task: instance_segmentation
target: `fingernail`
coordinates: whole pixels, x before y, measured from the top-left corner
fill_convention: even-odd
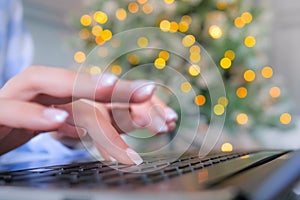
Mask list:
[[[97,76],[95,76],[94,75],[93,80],[97,81],[98,85],[100,85],[106,87],[114,85],[115,83],[118,79],[118,77],[113,74],[108,73],[104,73]]]
[[[128,148],[127,147],[126,152],[128,156],[136,165],[140,165],[143,161],[143,160],[135,151],[130,148]]]
[[[82,128],[78,128],[77,126],[77,133],[79,137],[83,137],[87,135],[87,130],[86,130]]]
[[[168,131],[168,126],[166,124],[160,128],[159,131],[161,133],[169,132]]]
[[[48,108],[44,110],[44,115],[45,117],[53,122],[57,123],[61,123],[65,121],[68,116],[68,113],[65,111],[60,109],[52,108]]]
[[[140,80],[132,82],[132,86],[131,84],[132,89],[137,96],[142,97],[147,96],[153,93],[153,92],[155,88],[155,83],[150,81],[147,81]]]
[[[167,121],[171,121],[179,119],[178,118],[178,116],[176,112],[172,109],[168,107],[165,109],[165,113],[166,115]]]

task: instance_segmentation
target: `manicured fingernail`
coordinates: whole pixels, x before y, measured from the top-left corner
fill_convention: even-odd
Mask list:
[[[166,124],[164,125],[161,127],[160,126],[159,132],[162,133],[168,132],[168,126]]]
[[[68,113],[65,111],[60,109],[52,108],[48,108],[44,110],[44,115],[45,117],[53,122],[57,123],[61,123],[65,121],[68,116]]]
[[[150,81],[147,81],[140,80],[132,82],[132,86],[131,84],[132,89],[137,96],[140,97],[148,96],[148,95],[152,94],[155,88],[155,83]]]
[[[176,112],[172,109],[168,107],[165,109],[165,113],[166,115],[167,121],[171,121],[179,119],[178,118],[178,116]]]
[[[77,127],[77,133],[79,137],[83,137],[87,135],[87,130],[86,130],[82,128]]]
[[[97,76],[95,76],[94,75],[93,80],[97,81],[98,85],[100,85],[106,87],[114,85],[115,83],[118,79],[118,77],[113,74],[108,73],[104,73]]]
[[[128,148],[127,147],[126,152],[128,156],[136,165],[140,165],[143,161],[143,160],[135,151],[130,148]]]

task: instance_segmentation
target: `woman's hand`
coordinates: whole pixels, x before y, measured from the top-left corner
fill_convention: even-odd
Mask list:
[[[128,81],[118,80],[115,76],[108,74],[101,75],[100,80],[95,81],[91,76],[83,74],[79,75],[75,73],[64,69],[44,67],[30,67],[19,75],[11,79],[0,91],[0,154],[7,152],[23,144],[39,133],[47,131],[57,131],[71,137],[77,137],[84,134],[83,128],[87,130],[102,155],[106,158],[112,157],[123,163],[130,164],[138,164],[142,161],[139,155],[129,147],[122,139],[119,134],[137,128],[148,128],[154,132],[166,132],[174,129],[177,118],[176,113],[153,95],[155,86],[152,82]],[[94,100],[101,103],[96,104],[92,101],[82,100],[72,101],[74,98],[79,99],[87,99]],[[76,84],[78,80],[80,80],[80,84]],[[77,88],[74,90],[75,83]],[[152,111],[147,114],[148,110]]]

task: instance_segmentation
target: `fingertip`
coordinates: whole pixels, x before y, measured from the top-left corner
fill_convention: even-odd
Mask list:
[[[154,93],[155,89],[155,83],[151,81],[138,80],[132,82],[131,87],[133,93],[131,98],[131,102],[139,103],[140,102],[146,102],[144,101],[150,100]]]

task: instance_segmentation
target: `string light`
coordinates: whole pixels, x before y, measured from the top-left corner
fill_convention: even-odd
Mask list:
[[[224,152],[232,152],[233,151],[233,147],[232,144],[228,143],[223,143],[221,147],[221,151]]]
[[[216,25],[212,25],[212,27],[211,25],[208,31],[210,36],[214,39],[218,39],[222,37],[223,33],[220,27]]]
[[[108,18],[107,14],[101,11],[96,11],[98,12],[95,12],[93,16],[94,20],[100,24],[105,24],[107,22]]]
[[[138,12],[139,11],[139,7],[137,3],[133,2],[132,2],[128,4],[128,10],[131,14],[132,12],[133,14]]]
[[[280,97],[281,91],[279,87],[272,87],[269,91],[269,93],[272,98],[276,98]]]
[[[231,67],[232,63],[230,59],[228,58],[222,58],[220,62],[220,66],[224,69],[229,69]]]
[[[138,46],[142,48],[147,46],[148,44],[148,39],[145,37],[140,37],[137,42]]]
[[[252,70],[249,70],[245,71],[244,75],[244,79],[248,82],[252,82],[255,78],[256,76],[254,71]]]
[[[153,11],[153,6],[150,4],[147,4],[143,5],[142,9],[145,14],[151,14]]]
[[[192,35],[186,35],[182,40],[182,42],[183,46],[188,47],[192,46],[195,42],[195,37]]]
[[[292,120],[292,116],[288,113],[285,113],[281,114],[280,118],[280,122],[285,125],[286,125],[290,124]]]
[[[171,4],[174,3],[174,0],[165,0],[163,1],[167,4]]]
[[[126,19],[127,15],[127,13],[125,9],[121,8],[119,10],[118,8],[115,14],[117,19],[121,21],[124,21]]]
[[[231,61],[235,59],[235,55],[234,51],[230,50],[228,50],[224,53],[224,57],[227,58],[229,58]]]
[[[170,56],[168,52],[166,51],[161,51],[158,56],[160,58],[164,59],[166,62],[168,60]]]
[[[245,87],[241,87],[237,89],[236,94],[239,98],[245,98],[246,97],[248,92],[246,88]]]
[[[200,75],[200,67],[197,65],[191,65],[188,69],[189,74],[192,76],[196,76]]]
[[[80,51],[79,51],[75,53],[74,56],[74,60],[78,63],[82,63],[86,60],[86,56],[84,52]]]
[[[239,125],[244,125],[248,123],[248,115],[244,113],[241,113],[237,115],[236,120]]]
[[[261,72],[261,73],[264,78],[268,78],[267,79],[272,77],[273,75],[273,69],[271,67],[267,66],[263,68]]]
[[[185,82],[181,84],[181,91],[186,93],[190,91],[192,87],[190,83],[189,82]]]
[[[224,106],[220,104],[218,104],[214,106],[214,113],[219,116],[224,114],[225,110]]]
[[[206,99],[204,95],[197,95],[194,100],[195,104],[198,106],[202,106],[206,103]]]
[[[90,16],[88,15],[83,15],[82,17],[81,15],[80,22],[83,26],[89,26],[91,24],[92,20]]]
[[[165,68],[166,64],[166,61],[162,58],[157,58],[154,63],[154,65],[156,68],[161,70],[161,69]]]
[[[244,44],[248,47],[250,48],[254,47],[256,43],[256,39],[252,36],[247,36],[244,41]]]
[[[111,71],[110,69],[111,73],[112,73],[118,76],[119,75],[122,73],[122,67],[119,65],[114,65],[111,67]]]
[[[97,75],[101,74],[101,68],[97,66],[92,66],[89,71],[90,75],[94,76]]]
[[[170,30],[171,24],[168,20],[162,20],[160,23],[160,29],[164,32],[168,32]]]

